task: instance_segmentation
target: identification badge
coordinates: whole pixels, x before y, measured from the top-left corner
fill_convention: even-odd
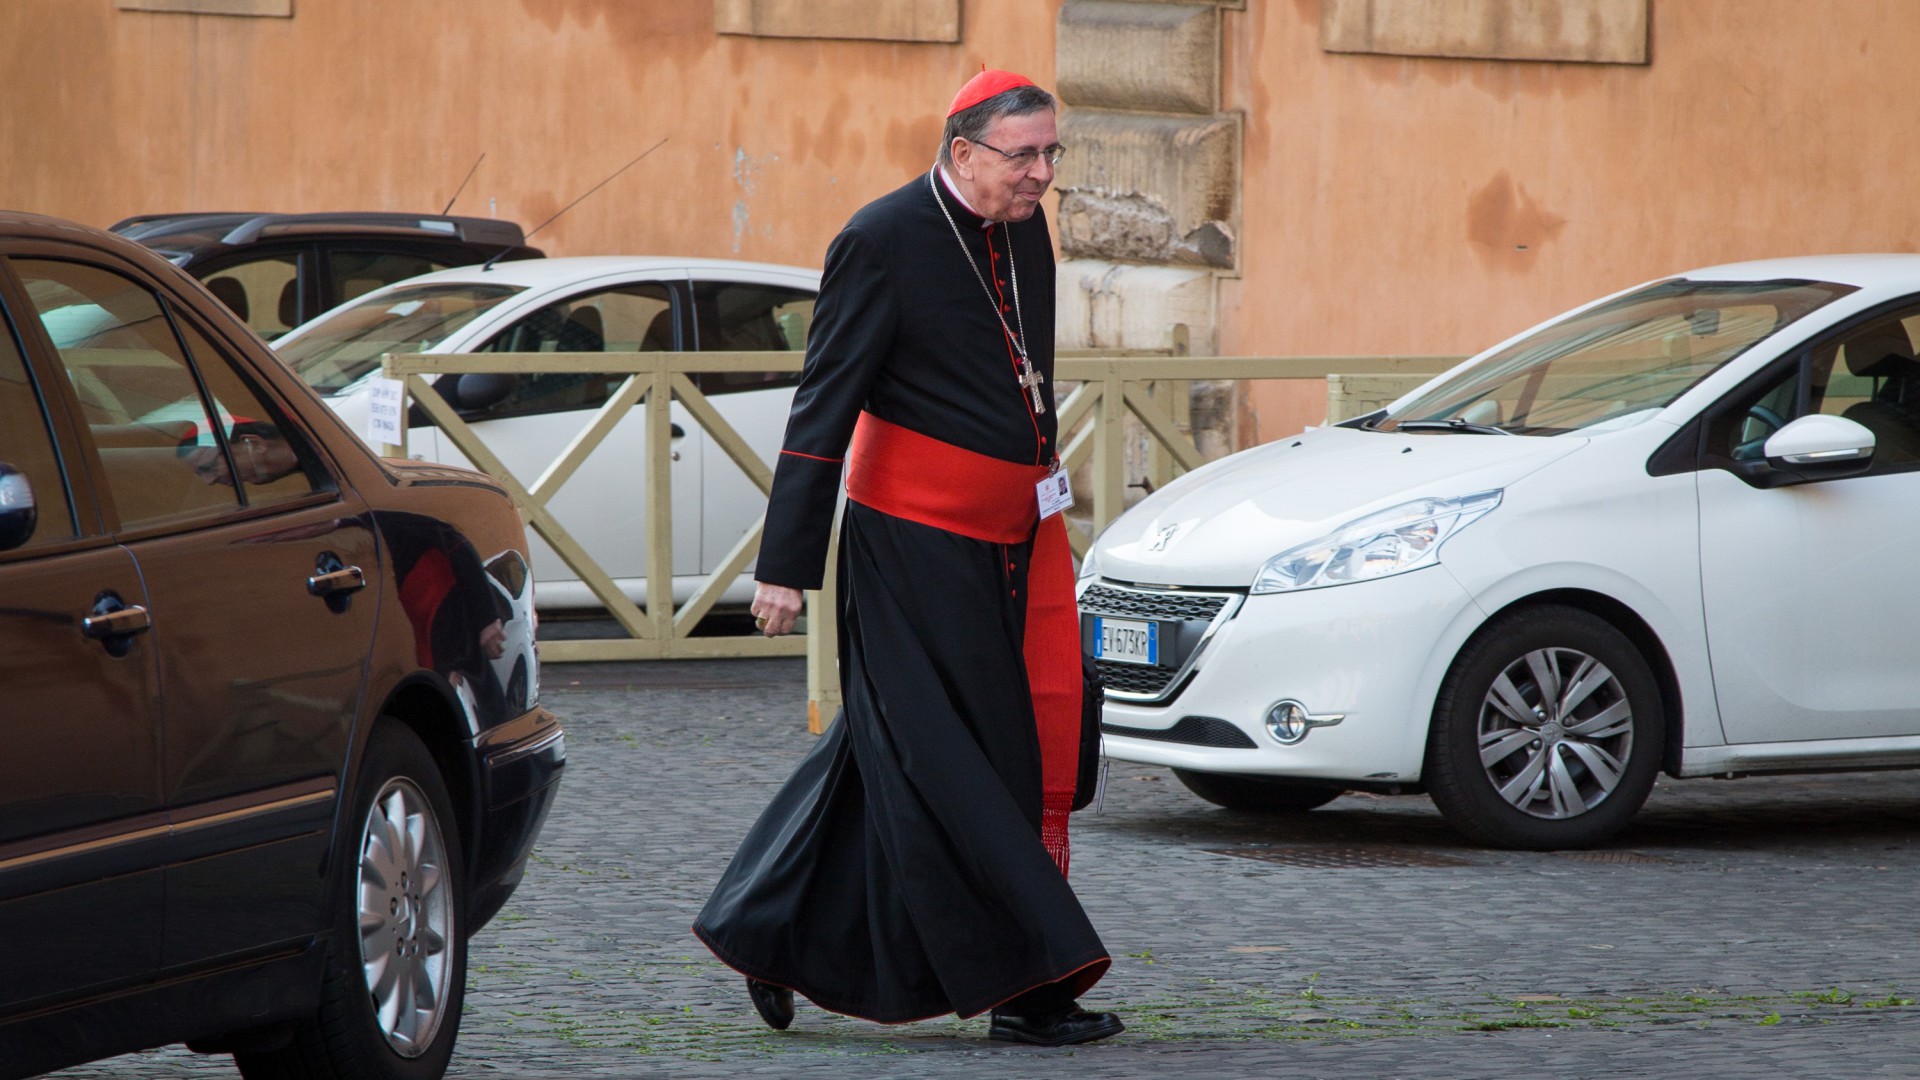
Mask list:
[[[1040,518],[1044,520],[1074,505],[1074,497],[1070,486],[1068,474],[1064,471],[1057,471],[1050,474],[1036,485],[1039,513]]]

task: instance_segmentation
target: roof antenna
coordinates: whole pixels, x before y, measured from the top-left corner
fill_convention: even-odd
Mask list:
[[[476,161],[457,188],[455,192],[441,212],[441,216],[445,216],[449,213],[465,187],[486,157],[486,153],[483,152]]]
[[[669,139],[663,138],[624,165],[524,235],[524,239],[529,239],[568,211],[663,145]],[[507,247],[487,261],[482,267],[483,272],[490,271],[495,263],[513,248]]]

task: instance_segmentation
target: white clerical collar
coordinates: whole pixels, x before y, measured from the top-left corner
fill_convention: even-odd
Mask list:
[[[939,176],[950,194],[968,211],[983,220],[982,230],[988,228],[994,223],[978,212],[959,190],[942,162],[937,167]]]

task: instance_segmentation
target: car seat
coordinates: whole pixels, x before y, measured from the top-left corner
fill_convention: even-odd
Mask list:
[[[300,324],[299,311],[299,278],[291,278],[283,286],[277,304],[277,316],[283,326],[290,329]]]
[[[1873,381],[1873,390],[1869,400],[1849,406],[1841,415],[1868,428],[1876,437],[1875,464],[1920,462],[1920,364],[1903,324],[1897,321],[1877,327],[1861,337],[1844,342],[1845,360],[1850,373]]]
[[[640,351],[672,351],[674,347],[672,312],[670,308],[663,308],[651,319],[638,347]]]
[[[557,352],[605,352],[604,324],[601,313],[597,308],[582,306],[572,310],[558,329],[557,338]]]
[[[206,288],[243,322],[250,322],[249,301],[244,285],[237,279],[230,276],[219,276],[205,282]]]

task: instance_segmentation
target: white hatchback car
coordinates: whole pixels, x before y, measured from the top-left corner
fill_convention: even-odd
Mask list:
[[[1920,576],[1907,568],[1920,513],[1920,255],[1814,257],[1719,266],[1643,285],[1573,311],[1470,359],[1377,413],[1215,461],[1150,496],[1101,535],[1080,580],[1084,643],[1106,680],[1106,754],[1169,767],[1199,796],[1236,809],[1311,810],[1344,790],[1427,791],[1453,826],[1482,844],[1528,848],[1585,847],[1615,835],[1640,807],[1660,770],[1677,777],[1920,766],[1920,670],[1900,629],[1920,611]]]
[[[817,270],[733,261],[630,257],[577,257],[507,262],[448,270],[402,281],[349,302],[275,340],[274,348],[358,434],[365,432],[371,382],[385,353],[713,351],[803,350],[819,282]],[[623,382],[621,375],[556,371],[532,375],[465,375],[441,378],[435,385],[523,484],[533,483]],[[687,599],[764,514],[766,497],[676,401],[672,406],[672,561],[676,602]],[[635,408],[546,505],[631,599],[645,603],[644,410]],[[778,451],[798,373],[729,372],[694,375],[694,382],[763,459],[771,462]],[[546,542],[531,536],[537,603],[542,609],[597,608],[600,603]],[[464,466],[471,464],[429,421],[417,416],[410,425],[407,453],[415,458]],[[752,592],[750,567],[721,599],[745,604]]]

